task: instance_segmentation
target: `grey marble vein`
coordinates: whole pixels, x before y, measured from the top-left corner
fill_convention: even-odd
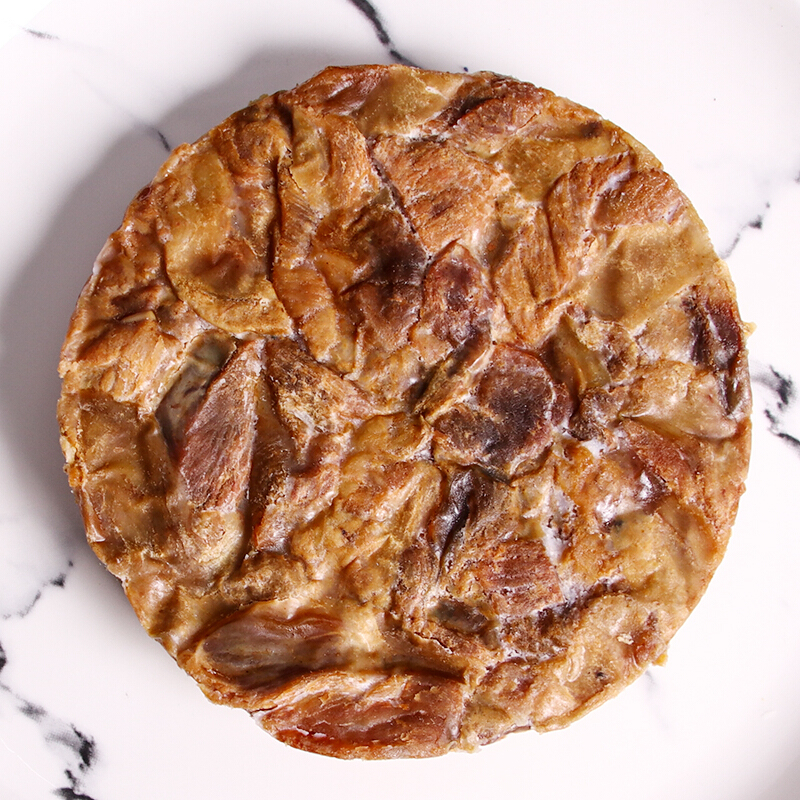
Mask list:
[[[43,31],[27,28],[22,28],[26,33],[36,38],[44,40],[58,40],[59,37],[53,34]]]
[[[0,707],[6,706],[5,711],[13,715],[19,715],[30,721],[36,728],[41,739],[47,750],[59,766],[64,780],[64,785],[53,788],[52,794],[57,797],[73,800],[96,800],[83,792],[83,783],[96,762],[97,754],[97,746],[94,738],[80,730],[77,726],[50,713],[44,707],[16,694],[9,685],[0,681]],[[8,656],[0,643],[0,673],[4,670],[8,663]]]
[[[349,0],[367,19],[370,23],[379,41],[387,50],[392,59],[396,63],[403,64],[409,66],[418,66],[397,50],[376,8],[367,0]]]
[[[0,696],[4,695],[11,706],[11,713],[18,713],[29,720],[36,726],[39,735],[49,753],[59,765],[63,776],[64,785],[53,788],[53,795],[57,797],[85,800],[94,800],[83,792],[83,783],[96,762],[97,754],[97,746],[93,737],[88,735],[71,723],[60,719],[43,708],[17,695],[7,686],[0,682]]]
[[[748,229],[759,230],[763,229],[765,215],[770,210],[770,203],[766,202],[763,211],[742,225],[728,246],[724,250],[720,252],[720,257],[727,260],[734,252],[744,234]]]
[[[156,137],[161,144],[164,149],[169,153],[171,152],[173,148],[166,136],[158,127],[154,126],[147,126],[148,130],[150,130]]]
[[[781,373],[774,367],[770,365],[765,367],[757,365],[752,371],[751,378],[754,385],[761,388],[766,396],[766,406],[763,411],[768,424],[769,431],[793,450],[796,454],[800,455],[800,430],[793,432],[789,430],[791,424],[789,417],[796,407],[797,399],[796,383],[792,377]]]
[[[661,730],[665,731],[669,729],[670,725],[663,704],[663,692],[660,681],[652,665],[645,670],[640,680],[642,683],[651,716]]]
[[[107,104],[111,105],[133,117],[136,124],[157,140],[164,150],[168,153],[172,152],[173,146],[168,139],[163,131],[155,125],[136,118],[135,115],[128,110],[123,108],[116,102],[99,90],[98,87],[84,78],[84,83]],[[46,31],[29,28],[23,28],[22,30],[32,37],[40,40],[47,41],[61,42],[61,37]]]
[[[31,599],[26,601],[24,605],[16,607],[11,611],[5,611],[0,615],[0,619],[5,620],[9,619],[13,617],[20,618],[26,617],[33,609],[42,597],[46,589],[50,586],[64,589],[69,571],[73,568],[74,562],[70,559],[67,563],[66,568],[53,577],[45,580],[41,581],[39,588],[34,589],[32,593]],[[0,669],[4,662],[0,660]]]
[[[137,114],[130,106],[122,103],[102,89],[98,83],[90,78],[88,74],[81,72],[81,78],[85,86],[98,97],[102,103],[129,118],[134,126],[145,133],[147,137],[158,142],[162,149],[169,153],[173,150],[173,146],[161,128],[157,125],[144,119],[141,114]]]

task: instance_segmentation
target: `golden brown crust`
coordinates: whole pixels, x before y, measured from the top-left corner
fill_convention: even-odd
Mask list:
[[[59,417],[69,476],[97,556],[121,579],[140,620],[214,700],[247,709],[274,735],[293,746],[342,757],[426,756],[476,747],[520,728],[553,729],[567,724],[622,689],[658,657],[699,599],[724,552],[748,465],[750,401],[745,344],[732,284],[692,206],[650,153],[614,124],[540,88],[489,73],[449,75],[395,66],[332,68],[293,90],[262,98],[197,141],[174,152],[110,238],[79,301],[62,354]]]

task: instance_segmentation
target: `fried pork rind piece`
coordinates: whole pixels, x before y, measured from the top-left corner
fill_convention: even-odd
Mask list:
[[[178,148],[133,202],[101,253],[76,308],[61,357],[63,390],[58,410],[67,469],[94,551],[121,581],[142,623],[214,701],[247,709],[269,733],[295,747],[342,758],[424,757],[478,747],[516,730],[562,728],[618,692],[658,659],[703,593],[725,550],[747,469],[750,435],[746,336],[728,274],[694,209],[652,153],[599,115],[536,86],[488,73],[449,75],[394,65],[328,69],[295,89],[259,99],[195,142]]]

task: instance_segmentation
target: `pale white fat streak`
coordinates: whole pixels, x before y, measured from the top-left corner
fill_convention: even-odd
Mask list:
[[[318,606],[321,598],[328,594],[330,581],[321,580],[307,581],[293,589],[291,596],[279,599],[269,600],[270,607],[280,616],[287,620],[293,618],[299,611]]]
[[[608,451],[608,447],[605,442],[599,439],[590,439],[592,440],[583,441],[582,446],[589,451],[592,456],[596,459],[603,455]]]
[[[523,516],[527,518],[537,518],[543,532],[542,542],[549,560],[556,567],[561,561],[567,544],[560,534],[565,519],[572,512],[574,505],[568,496],[557,485],[550,483],[547,493],[540,504],[523,512]]]
[[[619,517],[637,510],[650,500],[653,495],[655,487],[646,472],[642,471],[638,477],[638,486],[631,487],[631,490],[616,496],[607,497],[597,505],[596,512],[601,521],[606,524]]]
[[[357,655],[362,654],[366,657],[382,650],[385,645],[384,638],[372,605],[368,604],[361,606],[354,606],[345,613],[343,619],[344,626],[343,637],[350,649],[353,657],[357,660]]]
[[[562,559],[564,551],[566,548],[566,542],[558,535],[558,531],[549,526],[543,526],[544,534],[542,541],[547,555],[550,561],[554,566],[560,563]]]

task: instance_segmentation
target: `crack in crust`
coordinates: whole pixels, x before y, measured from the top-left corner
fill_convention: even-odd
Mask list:
[[[300,87],[255,101],[193,144],[179,147],[135,200],[103,251],[77,306],[62,353],[59,416],[68,471],[94,551],[122,583],[142,623],[216,701],[245,708],[271,733],[293,746],[340,757],[430,756],[489,743],[516,729],[562,727],[618,692],[657,658],[701,596],[724,552],[749,461],[750,404],[745,339],[732,284],[692,206],[646,148],[605,119],[540,88],[489,73],[454,75],[378,66],[328,69]]]

